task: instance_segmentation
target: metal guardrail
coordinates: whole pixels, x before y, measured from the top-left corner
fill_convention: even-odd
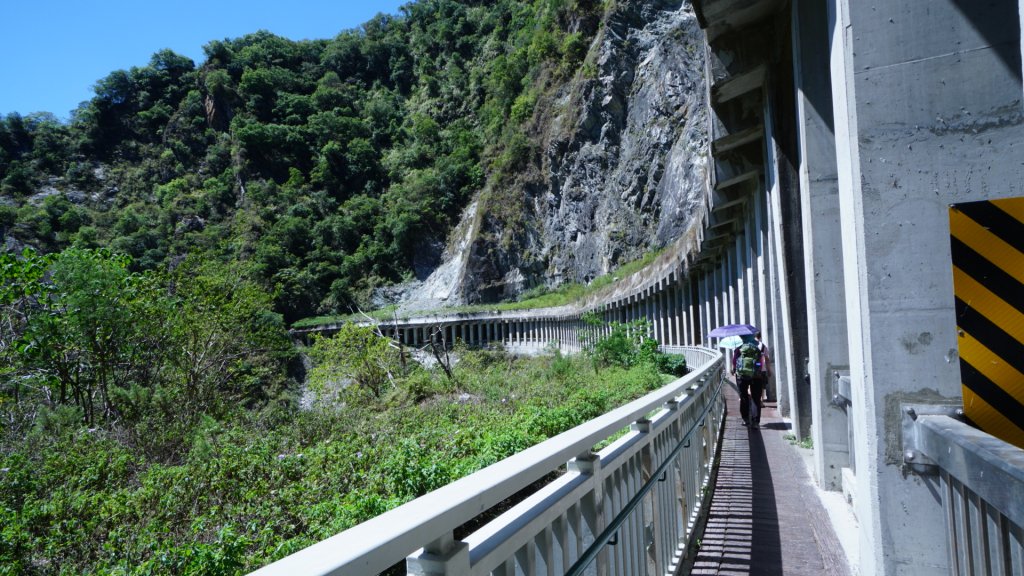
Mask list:
[[[1024,575],[1024,450],[998,439],[959,420],[960,410],[956,407],[914,405],[903,407],[903,436],[904,462],[915,472],[921,474],[938,474],[943,508],[945,512],[947,541],[953,575],[997,574]]]
[[[405,559],[410,574],[472,574],[563,573],[586,552],[659,470],[665,480],[650,488],[619,528],[615,546],[604,546],[595,552],[603,574],[665,574],[680,562],[689,545],[698,517],[706,503],[705,490],[714,465],[725,406],[720,390],[723,359],[718,351],[702,348],[684,348],[691,373],[635,401],[252,573],[258,575],[311,574],[356,575],[376,574]],[[461,541],[455,541],[453,530],[540,479],[563,468],[565,473]],[[595,454],[591,448],[621,432],[628,425],[630,431]]]

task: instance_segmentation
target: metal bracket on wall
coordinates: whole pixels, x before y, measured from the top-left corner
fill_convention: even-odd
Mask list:
[[[851,378],[848,370],[833,370],[833,395],[831,400],[831,404],[842,409],[852,405]]]
[[[959,420],[963,420],[963,408],[958,405],[902,404],[900,408],[901,416],[903,463],[912,471],[917,474],[925,475],[937,473],[937,466],[934,460],[923,451],[921,439],[917,422],[920,416],[947,416]]]

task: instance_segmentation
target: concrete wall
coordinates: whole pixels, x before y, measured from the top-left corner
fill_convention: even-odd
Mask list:
[[[931,574],[949,571],[948,556],[935,539],[943,520],[931,479],[904,472],[899,443],[899,402],[959,403],[960,391],[947,214],[949,203],[1024,195],[1024,132],[1022,126],[1019,7],[1017,2],[991,2],[891,0],[882,4],[835,0],[828,3],[833,45],[831,62],[850,363],[852,375],[857,482],[856,513],[861,522],[862,574]]]

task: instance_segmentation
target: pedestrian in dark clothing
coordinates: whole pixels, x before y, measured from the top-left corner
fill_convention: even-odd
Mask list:
[[[760,370],[758,365],[761,361],[761,350],[755,338],[748,335],[743,337],[744,343],[734,350],[732,356],[732,373],[736,378],[740,399],[740,411],[744,426],[750,426],[755,429],[759,428],[760,418],[760,400],[763,393],[764,380],[758,374]]]

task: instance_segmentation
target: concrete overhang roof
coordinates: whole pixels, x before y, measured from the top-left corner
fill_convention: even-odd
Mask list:
[[[705,29],[709,42],[730,31],[740,30],[758,22],[780,9],[786,0],[692,0],[691,2],[700,25]]]

